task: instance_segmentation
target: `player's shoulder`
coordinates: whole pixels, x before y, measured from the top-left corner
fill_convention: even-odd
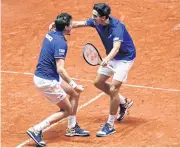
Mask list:
[[[90,18],[88,18],[85,22],[86,25],[91,25],[96,26],[94,19]]]
[[[66,45],[66,40],[62,32],[58,32],[54,30],[49,32],[48,31],[48,35],[50,35],[52,37],[54,42],[58,42],[65,43]]]
[[[122,25],[123,26],[124,25],[121,21],[114,17],[110,16],[110,21],[112,26],[115,27],[118,25]]]

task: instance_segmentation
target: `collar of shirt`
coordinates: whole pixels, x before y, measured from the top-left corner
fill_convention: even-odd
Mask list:
[[[64,36],[62,31],[59,31],[55,30],[53,31],[62,36]]]
[[[63,37],[65,41],[67,41],[62,31],[53,30],[55,31],[53,32],[55,32],[59,35]]]

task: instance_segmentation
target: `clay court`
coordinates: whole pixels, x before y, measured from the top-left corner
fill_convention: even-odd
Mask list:
[[[92,67],[85,63],[82,56],[82,47],[87,41],[100,48],[103,55],[105,50],[96,31],[92,28],[82,28],[73,30],[71,36],[67,37],[69,48],[66,63],[66,67],[68,72],[75,80],[78,84],[82,84],[86,86],[85,91],[81,95],[77,117],[79,124],[84,128],[90,130],[92,136],[88,137],[74,137],[70,138],[65,136],[67,121],[64,120],[46,130],[43,138],[47,143],[47,147],[76,146],[92,147],[103,146],[109,147],[114,146],[180,146],[180,105],[179,101],[180,97],[180,0],[104,0],[112,7],[112,16],[119,18],[123,15],[125,16],[124,22],[135,43],[137,51],[137,57],[134,65],[129,74],[127,83],[123,85],[121,92],[123,95],[133,99],[134,103],[124,120],[120,123],[116,122],[115,127],[118,132],[108,137],[100,138],[95,137],[96,132],[100,129],[100,125],[104,123],[107,119],[109,110],[109,98],[104,94],[93,86],[93,82],[98,67]],[[64,1],[50,0],[17,0],[2,0],[2,52],[1,71],[2,85],[1,97],[1,114],[2,118],[1,123],[2,147],[34,147],[35,143],[26,135],[26,130],[59,109],[50,103],[34,86],[33,81],[33,74],[38,58],[42,41],[45,35],[48,31],[48,26],[60,12],[70,12],[73,16],[74,20],[83,20],[88,19],[91,15],[93,4],[97,2],[105,2],[101,0],[68,0]]]

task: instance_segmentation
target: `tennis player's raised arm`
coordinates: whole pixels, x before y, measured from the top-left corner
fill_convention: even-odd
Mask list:
[[[84,21],[74,21],[72,22],[72,26],[73,28],[82,27],[93,27],[94,28],[95,27],[95,23],[94,19],[90,18]]]
[[[82,27],[86,27],[87,25],[86,26],[86,21],[73,21],[72,24],[72,28]],[[55,28],[55,23],[53,22],[49,25],[48,29],[49,27],[49,31],[55,29],[56,27]]]
[[[95,27],[95,23],[93,19],[91,18],[87,19],[89,20],[79,21],[73,21],[72,24],[72,28],[85,27],[89,27],[87,26],[91,27]],[[49,26],[49,31],[52,30],[53,30],[57,27],[55,27],[55,23],[53,21]]]
[[[81,27],[86,27],[87,26],[86,21],[73,21],[72,24],[73,29],[74,28]]]

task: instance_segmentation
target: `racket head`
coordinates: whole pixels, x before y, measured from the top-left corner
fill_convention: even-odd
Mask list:
[[[89,65],[94,66],[100,65],[100,64],[102,60],[102,59],[97,49],[94,45],[90,43],[86,43],[83,47],[83,57],[84,59]]]

